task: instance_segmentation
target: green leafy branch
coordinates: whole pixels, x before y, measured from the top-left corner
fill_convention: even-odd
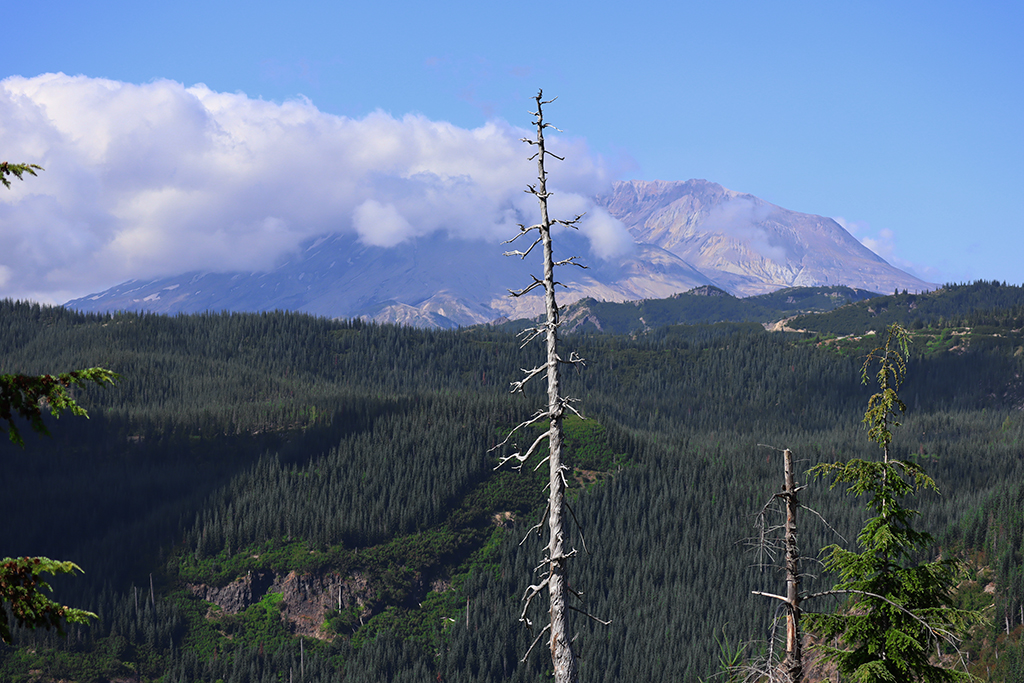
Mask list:
[[[878,515],[867,522],[858,539],[862,546],[869,544],[886,553],[892,552],[897,548],[907,549],[903,544],[915,547],[932,543],[930,535],[913,531],[910,526],[911,519],[920,514],[917,510],[905,507],[898,501],[901,497],[927,490],[938,492],[938,487],[932,478],[925,473],[920,464],[907,461],[897,461],[882,462],[853,459],[845,462],[823,463],[811,468],[810,473],[817,478],[832,479],[830,490],[840,484],[848,484],[847,493],[854,496],[869,495],[865,507]],[[898,539],[891,536],[875,537],[878,532],[874,525],[883,523],[886,528],[898,528],[907,535]]]
[[[12,443],[24,446],[24,440],[13,419],[15,414],[29,421],[33,430],[41,434],[48,435],[48,430],[43,419],[44,409],[57,418],[65,409],[78,416],[88,417],[87,411],[77,404],[68,389],[74,387],[84,388],[91,382],[100,385],[113,384],[119,375],[104,368],[94,367],[55,375],[18,375],[10,374],[0,375],[0,422],[6,423],[6,427],[0,425],[0,430],[6,430]]]
[[[52,590],[49,584],[39,576],[44,573],[56,575],[83,571],[71,561],[57,561],[42,557],[24,557],[15,559],[7,558],[0,561],[0,604],[8,602],[15,624],[22,627],[56,629],[59,634],[64,635],[63,622],[86,623],[91,618],[97,618],[96,614],[88,611],[64,606],[49,599],[45,594]],[[0,641],[10,644],[11,634],[7,610],[0,608]]]
[[[8,613],[4,605],[8,604],[16,626],[54,628],[64,636],[63,622],[84,623],[98,615],[88,611],[64,606],[51,600],[44,594],[52,591],[51,586],[40,578],[40,573],[67,574],[83,570],[71,561],[57,561],[42,557],[25,557],[18,559],[6,558],[0,562],[0,642],[11,643],[11,634]],[[88,383],[113,384],[119,375],[104,368],[95,367],[54,375],[0,374],[0,429],[5,429],[13,443],[24,447],[24,440],[14,420],[15,416],[26,419],[36,433],[49,434],[43,419],[44,408],[57,419],[64,410],[79,416],[88,417],[87,411],[76,403],[69,390],[73,387],[84,388]],[[13,164],[0,161],[0,181],[7,189],[11,186],[8,175],[22,180],[25,173],[35,176],[42,167],[35,164]]]
[[[36,170],[44,170],[41,166],[34,164],[11,164],[5,161],[0,163],[0,181],[6,188],[10,188],[11,184],[7,177],[8,175],[12,175],[18,179],[23,181],[23,174],[27,173],[36,177]]]

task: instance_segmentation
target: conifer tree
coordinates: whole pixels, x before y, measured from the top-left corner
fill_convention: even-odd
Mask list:
[[[23,174],[27,173],[34,176],[37,175],[36,170],[44,170],[36,164],[12,164],[5,161],[0,163],[0,184],[3,184],[6,188],[10,188],[11,184],[7,176],[11,175],[23,181]]]
[[[913,528],[913,520],[919,513],[900,502],[904,497],[938,487],[919,464],[891,458],[892,429],[899,425],[898,418],[906,409],[897,392],[906,374],[909,355],[909,334],[898,323],[889,326],[885,343],[868,354],[862,368],[862,380],[867,383],[871,367],[877,362],[879,391],[871,396],[863,422],[868,426],[869,438],[881,447],[883,461],[855,460],[817,465],[811,473],[832,480],[832,487],[845,483],[850,494],[867,497],[866,506],[872,514],[857,537],[859,553],[834,545],[827,547],[826,569],[839,575],[839,581],[831,590],[812,596],[848,595],[846,606],[831,614],[806,614],[805,626],[821,640],[817,648],[826,660],[836,663],[841,674],[859,683],[891,681],[959,681],[972,679],[956,647],[967,628],[981,619],[978,612],[955,608],[952,594],[961,572],[959,563],[952,559],[919,562],[919,557],[933,545],[931,536]],[[943,655],[943,647],[957,654]]]

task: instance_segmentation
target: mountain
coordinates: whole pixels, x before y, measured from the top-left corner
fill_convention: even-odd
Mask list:
[[[700,179],[683,182],[617,182],[610,193],[597,198],[598,205],[623,223],[637,241],[627,253],[606,259],[594,254],[586,235],[567,230],[556,235],[556,257],[578,256],[587,269],[564,268],[558,277],[566,286],[559,299],[564,304],[585,298],[616,302],[664,298],[702,286],[716,286],[738,297],[761,294],[787,287],[840,285],[880,292],[902,289],[921,291],[935,287],[893,267],[867,249],[831,219],[794,212]],[[542,310],[541,296],[536,291],[517,299],[509,296],[508,289],[527,286],[538,265],[503,256],[504,246],[479,240],[453,239],[439,232],[388,248],[364,245],[353,234],[328,234],[306,241],[268,272],[193,272],[146,281],[132,280],[105,291],[68,302],[67,306],[84,311],[128,310],[173,313],[210,310],[247,311],[292,310],[330,317],[357,317],[421,327],[449,328],[533,316]]]
[[[630,181],[615,183],[611,192],[598,198],[599,203],[627,226],[637,242],[659,246],[688,262],[723,289],[741,296],[764,294],[784,287],[841,285],[878,292],[906,289],[912,293],[936,288],[886,263],[830,218],[786,210],[751,195],[732,191],[705,179],[682,182]]]
[[[502,244],[452,239],[437,233],[387,248],[362,245],[354,235],[334,234],[311,240],[269,272],[225,273],[196,272],[146,281],[133,280],[97,294],[68,302],[68,307],[87,312],[122,310],[183,314],[208,310],[247,311],[291,310],[329,317],[363,318],[422,327],[448,328],[485,323],[500,318],[530,317],[544,308],[539,291],[517,299],[510,298],[508,288],[528,286],[531,272],[538,272],[535,264],[504,256]],[[663,297],[711,282],[674,254],[650,245],[636,245],[630,255],[606,263],[592,254],[585,236],[568,232],[559,235],[556,251],[561,258],[578,254],[589,267],[561,273],[559,278],[571,287],[560,299],[565,303],[584,297],[619,301]]]

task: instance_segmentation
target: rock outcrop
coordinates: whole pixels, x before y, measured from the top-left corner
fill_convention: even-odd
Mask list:
[[[320,574],[301,574],[294,572],[279,574],[269,570],[252,571],[222,587],[214,587],[203,584],[190,584],[186,587],[196,596],[219,607],[224,614],[236,614],[259,602],[270,592],[283,596],[279,604],[282,619],[290,631],[298,635],[323,639],[331,637],[321,629],[327,615],[334,610],[340,611],[355,607],[363,619],[368,619],[383,609],[366,576],[358,571],[345,576],[333,571]]]

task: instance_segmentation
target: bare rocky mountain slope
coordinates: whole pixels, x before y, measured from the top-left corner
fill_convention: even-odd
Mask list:
[[[637,242],[659,246],[689,263],[722,288],[738,296],[764,294],[784,287],[841,285],[883,293],[906,289],[912,293],[936,288],[888,264],[853,237],[833,219],[786,210],[751,195],[732,191],[707,180],[690,180],[685,182],[629,181],[616,183],[612,192],[599,198],[599,202],[627,226]]]

